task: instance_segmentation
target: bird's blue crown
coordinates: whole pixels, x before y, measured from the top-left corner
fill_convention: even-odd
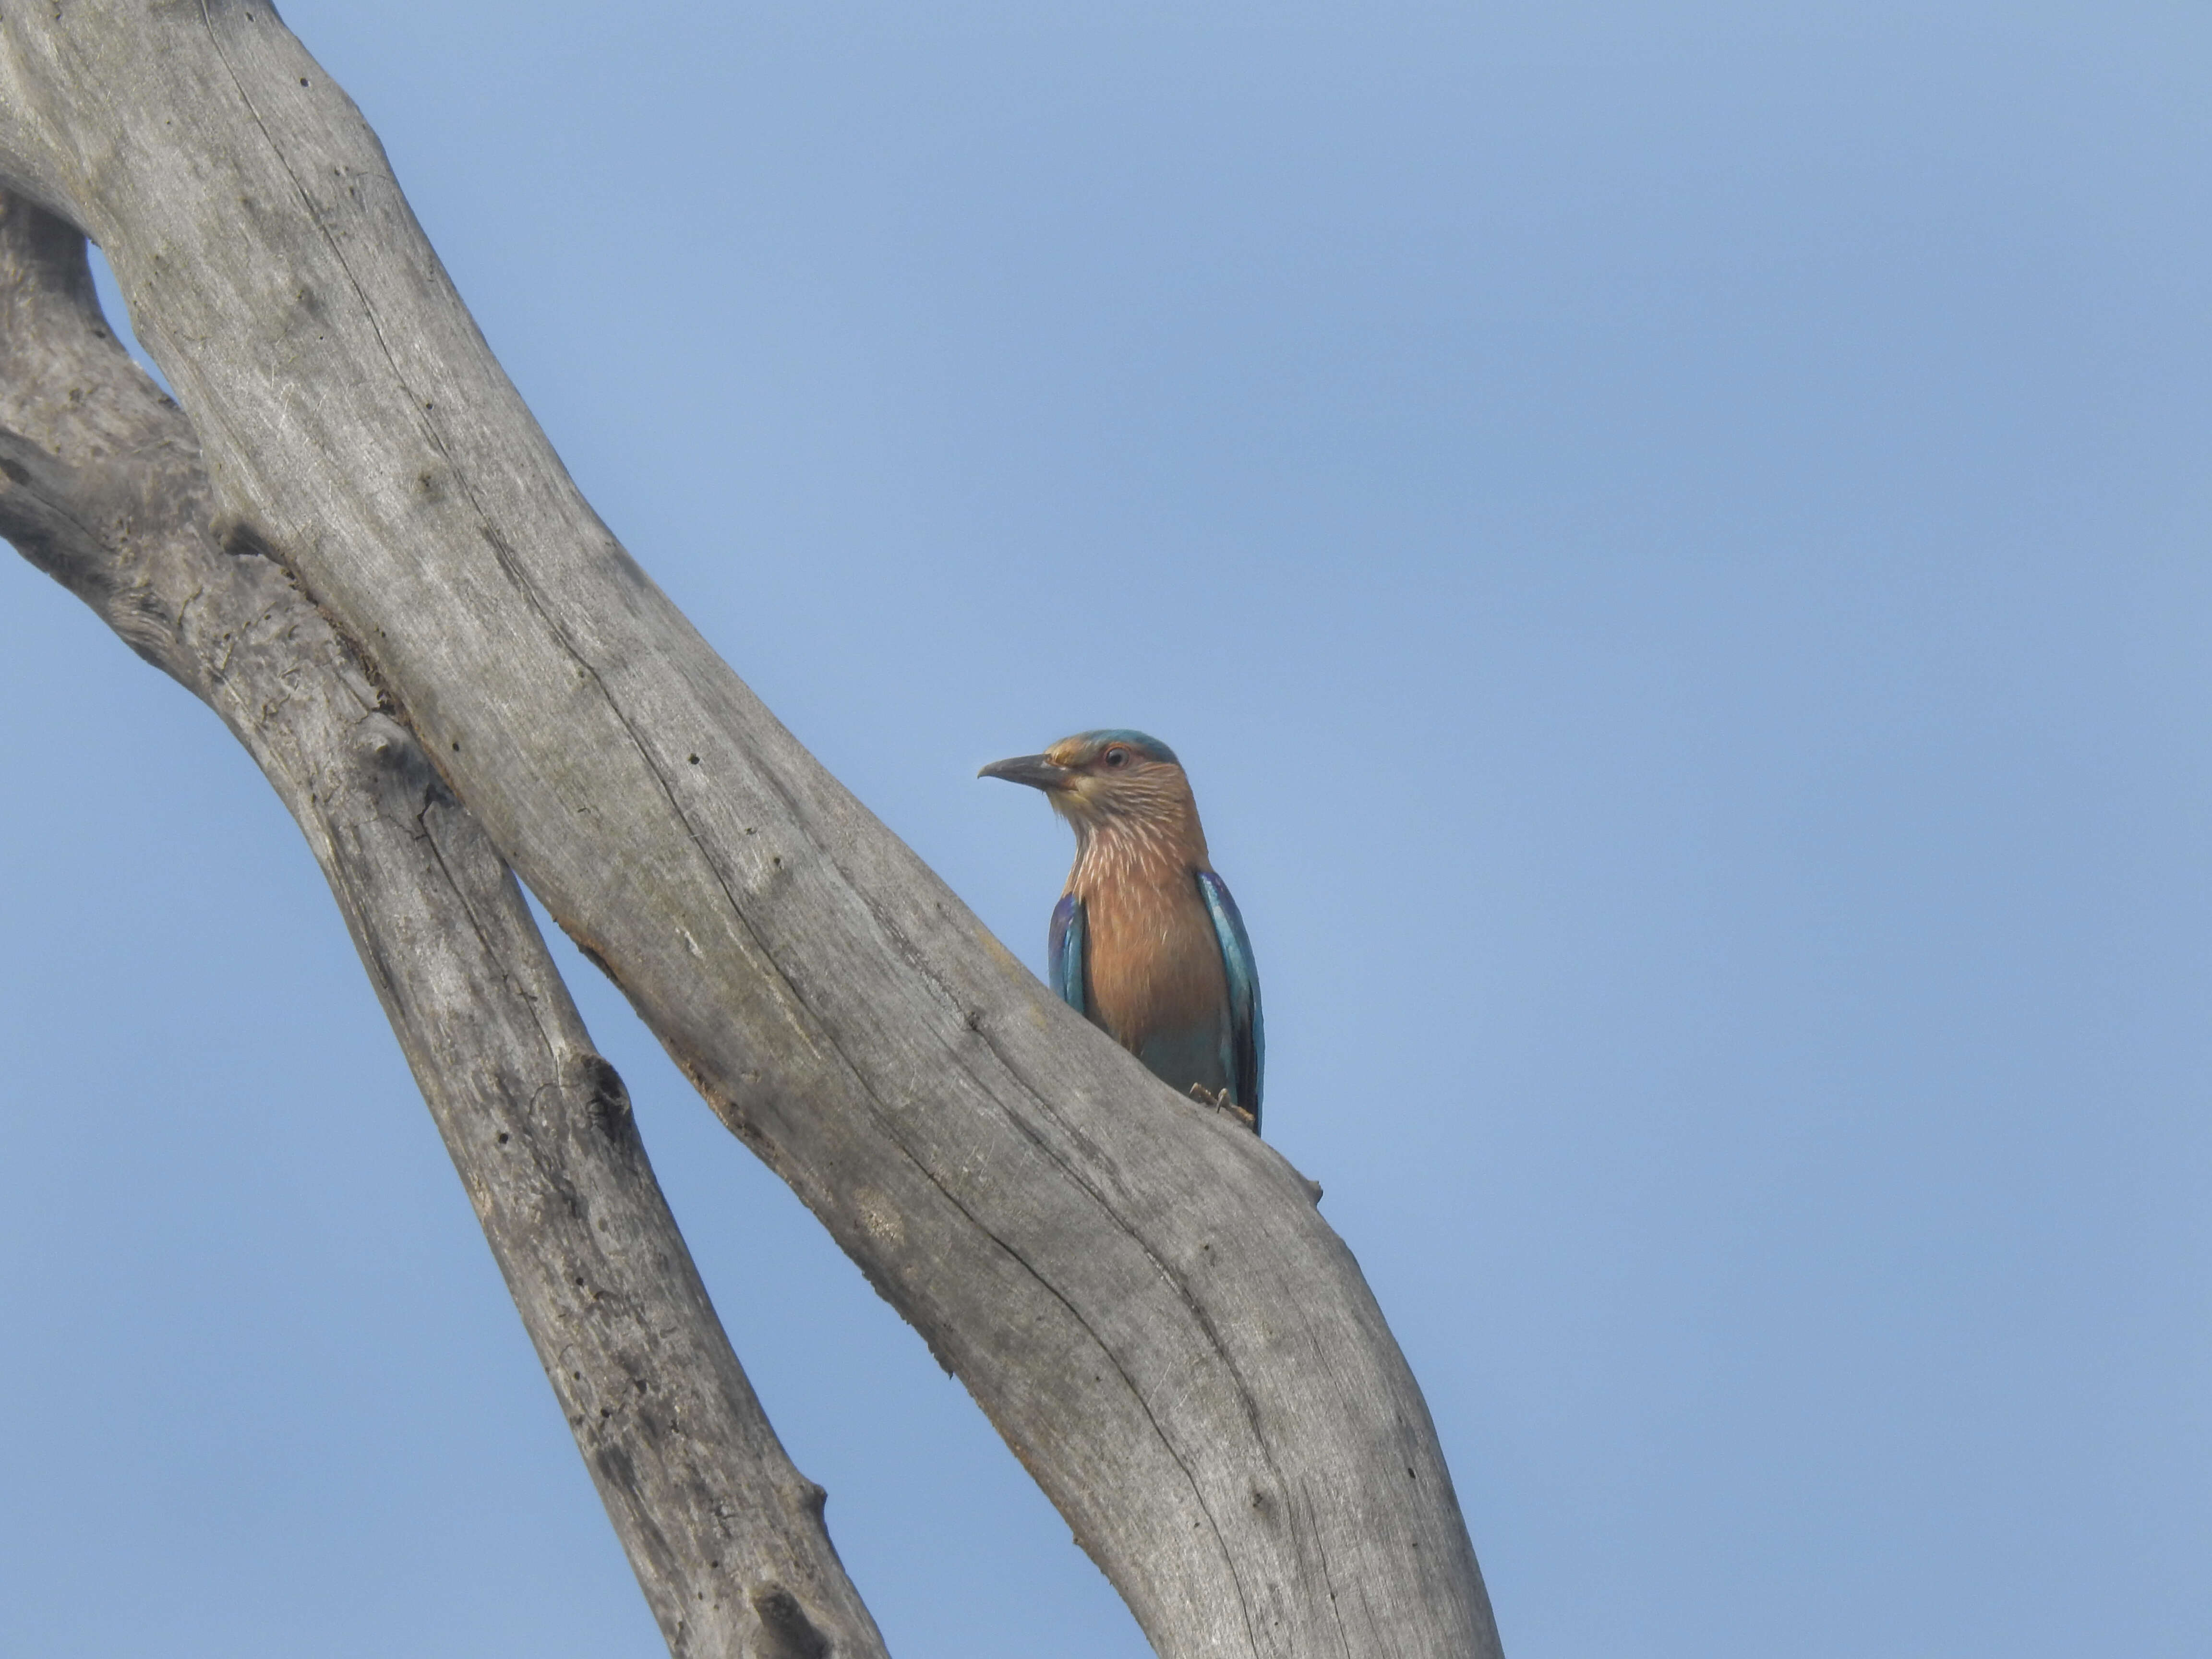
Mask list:
[[[1130,729],[1109,728],[1083,732],[1078,738],[1086,759],[1093,757],[1116,743],[1154,761],[1176,765],[1181,764],[1175,753],[1166,744],[1147,734]]]

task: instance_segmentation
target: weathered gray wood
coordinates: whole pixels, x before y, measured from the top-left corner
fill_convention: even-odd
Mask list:
[[[330,882],[672,1654],[723,1659],[881,1655],[881,1642],[823,1529],[820,1492],[784,1456],[730,1348],[648,1166],[620,1079],[596,1054],[507,870],[475,820],[455,801],[341,637],[270,559],[248,544],[219,547],[209,529],[214,506],[190,422],[129,358],[102,324],[79,233],[26,203],[0,198],[0,533],[93,605],[136,649],[210,703],[253,756],[301,825]]]
[[[0,24],[0,172],[94,234],[116,269],[138,331],[194,416],[223,510],[285,553],[315,598],[349,625],[449,780],[556,918],[611,972],[723,1119],[778,1170],[975,1395],[1167,1655],[1493,1655],[1497,1639],[1475,1560],[1424,1401],[1354,1262],[1281,1157],[1224,1117],[1178,1098],[1027,975],[929,871],[810,758],[657,590],[584,503],[462,307],[358,113],[263,3],[9,9]]]

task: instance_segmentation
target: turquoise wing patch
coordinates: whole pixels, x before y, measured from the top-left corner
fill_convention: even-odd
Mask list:
[[[1221,948],[1230,1000],[1231,1098],[1253,1115],[1256,1130],[1260,1115],[1264,1062],[1264,1030],[1255,963],[1249,939],[1235,902],[1219,875],[1210,870],[1200,870],[1196,878]]]
[[[1048,939],[1048,978],[1052,989],[1074,1009],[1088,1017],[1086,976],[1087,934],[1084,907],[1073,893],[1064,894],[1052,914]]]

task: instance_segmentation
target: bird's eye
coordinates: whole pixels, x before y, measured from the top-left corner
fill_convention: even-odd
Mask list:
[[[1127,750],[1117,747],[1108,749],[1104,756],[1106,765],[1117,768],[1124,766],[1127,763],[1128,756]]]

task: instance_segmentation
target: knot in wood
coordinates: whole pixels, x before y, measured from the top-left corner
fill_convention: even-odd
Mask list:
[[[582,1096],[585,1112],[592,1127],[610,1139],[628,1144],[636,1134],[631,1103],[625,1085],[614,1066],[597,1053],[586,1052],[572,1056],[569,1061],[572,1085]]]
[[[761,1626],[749,1650],[754,1659],[828,1659],[831,1644],[808,1617],[794,1594],[782,1585],[770,1583],[753,1589],[749,1598]]]

